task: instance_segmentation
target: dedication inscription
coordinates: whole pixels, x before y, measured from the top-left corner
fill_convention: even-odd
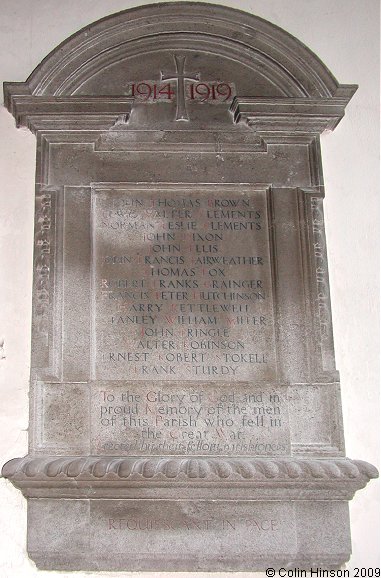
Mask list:
[[[126,388],[109,382],[106,390],[99,385],[93,392],[92,423],[93,454],[134,455],[260,455],[283,455],[290,451],[290,441],[286,400],[284,390],[266,387],[262,388],[233,384],[226,387],[205,383],[202,388],[196,384],[187,384],[186,388],[180,384],[168,386],[155,380],[154,384]]]

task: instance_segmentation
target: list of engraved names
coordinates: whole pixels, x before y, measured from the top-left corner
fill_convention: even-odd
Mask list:
[[[275,366],[274,332],[266,190],[244,188],[220,189],[200,186],[196,189],[117,187],[110,186],[93,188],[93,303],[95,328],[94,349],[94,377],[100,379],[222,381],[269,381],[274,378]]]

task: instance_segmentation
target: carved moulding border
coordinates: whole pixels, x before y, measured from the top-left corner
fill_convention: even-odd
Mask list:
[[[333,338],[332,320],[330,294],[328,264],[324,221],[323,198],[313,193],[310,196],[310,214],[312,229],[313,254],[316,290],[316,296],[315,305],[318,315],[320,330],[320,343],[322,358],[324,365],[323,369],[332,368],[335,364]]]
[[[305,230],[303,241],[305,248],[303,253],[306,257],[304,265],[306,278],[306,293],[308,297],[305,304],[307,310],[309,309],[310,320],[315,336],[310,346],[316,349],[312,358],[316,359],[314,371],[317,375],[317,379],[327,382],[339,382],[340,377],[335,364],[333,332],[329,284],[329,275],[327,257],[323,207],[324,197],[321,187],[304,187],[298,188],[300,199],[299,211]]]
[[[33,337],[31,361],[32,373],[36,367],[45,367],[49,376],[57,376],[57,355],[52,355],[52,344],[60,341],[60,304],[54,296],[54,291],[60,272],[59,234],[56,228],[57,214],[59,212],[61,188],[58,186],[36,183],[35,208],[34,252],[33,309],[32,333]]]
[[[36,195],[35,202],[36,206],[35,211],[35,248],[34,263],[36,276],[35,283],[35,298],[36,334],[48,344],[49,326],[49,312],[51,276],[52,246],[51,232],[52,226],[52,194],[57,192],[45,187]]]
[[[253,132],[243,133],[232,124],[229,130],[160,130],[125,130],[118,130],[117,126],[112,128],[106,133],[101,134],[95,144],[95,152],[102,152],[119,153],[123,151],[145,153],[161,153],[182,154],[188,152],[195,154],[224,154],[228,153],[237,154],[244,154],[267,153],[267,146],[263,139]]]
[[[36,96],[25,94],[16,94],[9,97],[8,109],[15,118],[17,127],[24,126],[34,133],[40,130],[74,130],[78,131],[87,130],[107,130],[118,124],[123,124],[127,122],[135,99],[124,97],[81,96],[57,97]]]
[[[350,500],[356,491],[365,487],[369,480],[378,477],[378,470],[367,462],[345,458],[316,459],[284,458],[172,457],[62,456],[27,456],[9,461],[3,466],[2,475],[7,478],[28,497],[115,498],[133,498],[146,497],[173,498],[173,487],[177,487],[176,498],[198,499],[203,498],[228,499],[247,498],[257,500],[319,499],[330,500]]]
[[[220,56],[231,57],[232,51],[238,62],[245,64],[249,61],[260,70],[265,68],[269,79],[285,93],[291,95],[322,96],[341,95],[350,98],[353,93],[353,86],[339,85],[336,79],[318,58],[303,44],[284,30],[256,16],[227,7],[193,2],[168,2],[134,8],[106,17],[82,29],[53,50],[33,72],[26,83],[6,83],[6,94],[29,90],[36,94],[74,94],[84,83],[102,70],[118,62],[138,48],[140,55],[154,46],[156,50],[166,48],[169,40],[172,48],[187,49],[190,38],[204,41],[205,49],[210,52],[217,45]]]
[[[244,134],[236,127],[232,125],[230,130],[172,130],[136,130],[128,128],[128,121],[120,122],[116,120],[111,128],[95,126],[96,120],[92,120],[92,126],[83,119],[84,130],[78,130],[80,126],[77,121],[75,129],[62,129],[52,125],[52,130],[49,130],[48,121],[44,124],[42,120],[34,127],[44,148],[44,155],[50,154],[48,149],[51,144],[66,144],[71,143],[90,144],[96,153],[111,153],[120,154],[124,152],[143,153],[160,153],[181,154],[188,152],[199,154],[253,154],[267,152],[267,145],[262,138],[253,131]],[[45,170],[40,170],[41,175],[40,179],[44,182],[48,181],[48,175]],[[100,122],[106,122],[104,118]]]
[[[318,134],[328,130],[333,130],[344,116],[345,112],[345,107],[348,103],[348,99],[339,97],[319,98],[283,98],[261,97],[244,97],[236,96],[233,101],[230,108],[235,123],[245,122],[258,132],[293,133],[309,133]]]

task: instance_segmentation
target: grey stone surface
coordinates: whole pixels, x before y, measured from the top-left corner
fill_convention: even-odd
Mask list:
[[[67,513],[61,518],[57,501],[30,499],[30,515],[45,516],[45,525],[42,533],[33,532],[28,546],[42,568],[72,569],[72,562],[67,556],[69,548],[78,568],[106,570],[110,567],[117,569],[128,567],[137,571],[152,570],[156,568],[176,570],[247,570],[248,564],[255,571],[265,566],[282,567],[285,561],[297,567],[310,563],[318,566],[333,567],[350,547],[349,534],[342,534],[341,525],[349,523],[348,506],[343,502],[323,501],[319,503],[288,501],[263,501],[259,502],[235,500],[229,502],[201,500],[193,501],[145,500],[143,505],[141,500],[67,500]],[[100,548],[103,554],[101,559],[97,553]],[[41,540],[36,544],[37,537]]]
[[[44,60],[25,83],[5,83],[6,104],[20,126],[30,127],[37,139],[34,297],[29,455],[6,463],[3,472],[29,500],[28,552],[40,568],[75,570],[254,570],[274,566],[339,566],[350,557],[348,500],[378,472],[371,465],[345,458],[339,379],[334,357],[323,211],[324,188],[319,141],[321,131],[335,129],[356,86],[339,84],[317,57],[289,34],[260,19],[228,8],[183,2],[143,7],[109,17],[76,34]]]

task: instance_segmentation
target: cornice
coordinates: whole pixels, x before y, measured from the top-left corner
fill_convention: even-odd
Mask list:
[[[67,97],[38,97],[28,94],[9,94],[6,105],[15,118],[17,126],[25,126],[33,132],[40,130],[107,130],[118,124],[123,124],[127,122],[132,109],[133,99],[125,97],[103,97],[95,96],[77,97],[73,96]]]
[[[335,97],[314,99],[310,98],[271,98],[241,97],[237,96],[233,101],[231,109],[235,123],[245,123],[259,133],[280,133],[291,134],[306,133],[319,134],[327,130],[333,130],[344,116],[347,99],[342,97]]]
[[[80,131],[88,130],[107,131],[111,128],[110,137],[118,135],[118,147],[122,150],[145,150],[149,144],[156,149],[180,150],[182,142],[177,135],[184,135],[185,142],[191,151],[195,144],[205,143],[207,151],[215,152],[216,143],[222,147],[240,152],[249,152],[265,150],[263,143],[254,133],[260,133],[268,143],[273,141],[272,137],[287,141],[287,137],[299,138],[304,135],[317,135],[326,130],[333,130],[345,114],[346,99],[337,97],[313,99],[309,98],[235,97],[230,108],[233,121],[230,132],[226,126],[222,132],[216,129],[213,134],[209,131],[147,131],[139,132],[139,139],[131,138],[131,130],[125,130],[134,105],[134,99],[125,97],[81,96],[56,97],[36,96],[29,94],[8,94],[6,105],[15,118],[17,126],[25,126],[34,132],[41,130],[62,131]],[[254,135],[238,133],[234,125],[244,123],[250,127]],[[231,142],[234,134],[235,140]]]

